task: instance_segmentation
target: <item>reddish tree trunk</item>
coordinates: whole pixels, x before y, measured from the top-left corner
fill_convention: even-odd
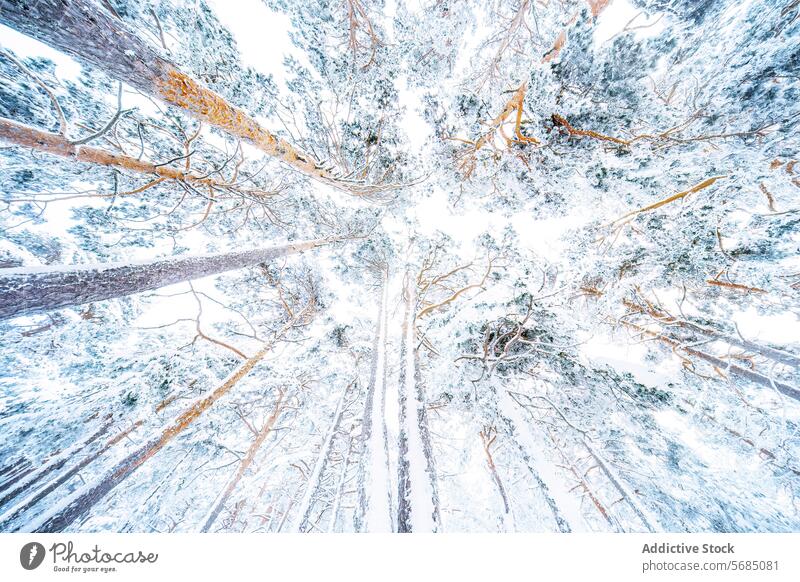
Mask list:
[[[349,190],[351,185],[331,174],[310,156],[263,128],[245,112],[231,105],[223,98],[180,71],[175,65],[163,58],[123,22],[89,0],[0,0],[0,22],[38,40],[83,62],[96,67],[143,92],[187,111],[197,118],[251,144],[308,175],[341,189]]]

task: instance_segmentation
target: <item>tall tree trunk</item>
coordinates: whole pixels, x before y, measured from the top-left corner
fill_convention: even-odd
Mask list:
[[[258,264],[280,257],[298,253],[329,243],[330,239],[317,239],[274,247],[216,255],[172,258],[149,262],[113,263],[68,267],[37,267],[0,269],[0,320],[18,316],[44,312],[60,308],[125,296],[207,276]]]
[[[554,464],[544,457],[540,445],[529,430],[527,421],[519,412],[518,407],[505,389],[494,381],[493,388],[497,398],[499,416],[517,447],[531,474],[553,514],[558,530],[564,533],[586,531],[579,503],[566,489],[556,473]]]
[[[332,533],[336,531],[336,526],[339,520],[342,507],[342,500],[345,493],[345,486],[347,483],[347,473],[350,460],[354,448],[355,440],[352,436],[348,436],[347,448],[342,460],[334,495],[334,503],[331,512],[332,516],[327,529],[327,533]]]
[[[5,118],[0,118],[0,139],[13,145],[32,148],[37,150],[87,163],[96,164],[139,173],[157,175],[161,180],[168,179],[177,180],[197,185],[203,185],[221,188],[230,188],[229,185],[214,179],[201,177],[166,166],[160,166],[125,155],[111,153],[99,148],[83,145],[76,145],[62,135],[49,133]]]
[[[398,507],[397,528],[399,533],[418,532],[436,532],[440,524],[440,516],[433,455],[428,426],[426,405],[423,388],[419,376],[415,329],[416,315],[416,277],[408,270],[406,277],[404,292],[405,308],[401,354],[401,369],[399,383],[400,430],[398,460]]]
[[[639,325],[623,320],[623,325],[669,345],[674,353],[679,350],[689,355],[693,356],[710,364],[720,373],[725,372],[747,379],[760,386],[774,390],[795,400],[800,402],[800,388],[775,380],[770,376],[765,376],[750,369],[743,368],[725,360],[691,347],[683,342],[645,328]]]
[[[76,491],[63,502],[40,516],[33,522],[29,522],[16,531],[59,532],[84,515],[98,502],[174,439],[189,427],[242,379],[271,351],[274,346],[296,323],[303,314],[298,314],[274,334],[273,338],[243,364],[220,386],[206,396],[200,397],[158,435],[126,457],[96,482]]]
[[[312,514],[328,467],[333,447],[334,437],[340,429],[343,415],[345,411],[347,397],[352,389],[358,384],[357,377],[347,385],[343,391],[336,408],[333,420],[325,436],[313,469],[308,477],[303,497],[300,504],[296,518],[292,526],[292,531],[300,533],[310,531]]]
[[[584,434],[584,444],[603,472],[622,496],[637,516],[642,522],[648,532],[655,533],[658,529],[653,525],[658,523],[656,519],[638,502],[634,493],[628,488],[609,463],[605,459],[598,450],[593,447],[588,438]]]
[[[216,520],[241,479],[254,460],[256,454],[271,431],[282,409],[285,393],[281,389],[271,415],[265,422],[262,428],[257,434],[246,455],[239,465],[236,472],[226,485],[211,509],[201,529],[201,532],[208,532]]]
[[[29,510],[47,496],[80,472],[84,468],[99,458],[115,445],[141,426],[145,421],[141,419],[107,441],[103,447],[91,454],[86,456],[66,471],[62,473],[39,489],[20,501],[0,515],[0,531],[7,531],[11,523],[24,512]]]
[[[4,491],[29,474],[34,471],[34,467],[27,458],[21,457],[18,460],[7,465],[0,471],[0,491]]]
[[[774,361],[796,368],[800,367],[800,357],[794,354],[750,341],[743,338],[729,335],[714,328],[698,324],[689,320],[676,317],[662,309],[647,302],[643,305],[627,299],[623,299],[623,304],[633,312],[647,314],[662,326],[669,327],[677,326],[682,328],[691,330],[749,351],[755,352]]]
[[[28,475],[15,486],[12,490],[0,492],[0,507],[2,507],[15,498],[33,488],[36,484],[49,475],[54,471],[58,470],[73,458],[78,455],[86,448],[108,431],[112,424],[112,420],[107,420],[100,428],[87,439],[79,442],[52,456],[36,471]]]
[[[372,375],[365,402],[362,433],[363,453],[360,465],[358,489],[358,498],[355,517],[355,531],[372,532],[392,532],[391,505],[391,492],[389,482],[388,445],[385,413],[386,375],[387,306],[388,302],[388,269],[381,273],[381,297],[378,315],[372,369]]]
[[[226,102],[223,98],[180,71],[176,66],[160,56],[149,44],[138,37],[132,29],[90,0],[0,0],[0,22],[90,65],[95,66],[141,91],[187,111],[197,118],[255,146],[267,154],[275,157],[308,175],[341,189],[350,190],[351,184],[334,176],[310,156],[263,128],[249,115]]]
[[[609,526],[616,532],[624,532],[618,520],[612,517],[592,485],[588,481],[586,473],[579,470],[560,445],[557,438],[550,429],[546,430],[554,449],[558,452],[563,464],[562,466],[570,472],[581,488],[604,519]]]

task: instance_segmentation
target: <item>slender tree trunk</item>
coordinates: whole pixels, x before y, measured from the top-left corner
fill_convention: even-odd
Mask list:
[[[685,345],[680,341],[626,321],[621,321],[624,325],[643,334],[656,339],[672,347],[673,351],[680,350],[687,354],[709,363],[721,372],[728,372],[732,374],[749,380],[763,387],[774,390],[795,400],[800,401],[800,388],[778,381],[749,369],[743,368],[717,357]]]
[[[490,472],[493,481],[503,502],[504,510],[504,514],[510,514],[510,509],[508,496],[497,469],[491,449],[496,437],[496,432],[491,426],[479,432],[487,461],[487,466]]]
[[[617,475],[609,463],[604,458],[591,444],[587,438],[584,438],[584,444],[603,472],[623,497],[642,522],[645,527],[649,532],[654,533],[657,531],[654,524],[658,523],[653,516],[639,504],[633,493]]]
[[[101,165],[139,173],[156,175],[163,180],[168,179],[181,181],[193,184],[224,188],[231,188],[228,184],[209,178],[205,178],[164,165],[159,166],[126,155],[110,153],[101,149],[85,145],[75,145],[63,136],[47,132],[4,118],[0,118],[0,139],[13,145],[32,148],[36,150],[86,163]]]
[[[355,524],[356,531],[373,532],[390,532],[392,527],[391,518],[391,493],[389,483],[388,443],[385,413],[387,317],[388,291],[388,271],[382,271],[381,298],[377,321],[377,330],[375,340],[371,380],[365,401],[362,432],[363,450],[360,466]]]
[[[280,257],[302,252],[330,242],[326,239],[317,239],[268,248],[206,256],[172,258],[149,262],[97,264],[73,267],[36,267],[0,269],[0,320],[23,315],[28,315],[91,302],[121,297],[207,276],[258,264]]]
[[[252,463],[258,451],[271,431],[281,411],[285,392],[281,390],[270,417],[265,421],[264,425],[256,437],[233,477],[229,481],[210,512],[200,532],[208,532],[222,510],[246,471]]]
[[[795,368],[800,367],[800,357],[788,352],[759,344],[748,340],[723,333],[714,328],[706,327],[685,319],[678,318],[649,304],[644,306],[629,300],[623,300],[623,304],[634,312],[645,313],[651,317],[660,324],[667,327],[676,326],[691,330],[738,347],[754,352],[772,360]]]
[[[76,455],[80,454],[82,450],[89,446],[96,440],[102,436],[110,428],[112,421],[108,420],[94,433],[89,438],[70,447],[53,456],[44,463],[42,467],[22,480],[10,491],[1,493],[0,504],[0,508],[9,502],[30,489],[52,472],[61,468]]]
[[[308,478],[303,497],[300,503],[296,520],[292,527],[294,532],[305,532],[309,530],[309,524],[317,496],[322,484],[323,478],[328,465],[333,445],[334,437],[340,428],[347,397],[351,390],[357,383],[357,379],[346,386],[339,400],[334,414],[334,418],[325,436],[314,468]]]
[[[701,410],[700,413],[704,418],[721,429],[728,434],[735,437],[755,450],[763,458],[767,459],[777,467],[791,472],[800,478],[800,469],[791,466],[780,464],[780,462],[774,453],[768,449],[757,445],[753,439],[746,436],[737,430],[726,425],[704,410]],[[696,403],[684,400],[687,405],[691,407],[696,406]]]
[[[22,478],[34,471],[34,468],[26,458],[19,458],[18,460],[5,466],[0,472],[0,491],[4,491]]]
[[[160,56],[149,44],[138,37],[130,27],[90,0],[0,0],[0,22],[90,65],[95,66],[141,91],[182,109],[199,119],[255,146],[264,152],[313,177],[341,189],[349,190],[349,184],[333,175],[310,156],[263,128],[246,113],[226,102],[223,98],[180,71],[177,67]]]
[[[428,428],[427,413],[423,388],[419,376],[415,331],[416,311],[416,277],[409,271],[406,275],[404,294],[405,304],[399,393],[400,427],[398,461],[398,507],[397,528],[399,533],[437,531],[440,524],[440,514],[432,448]]]
[[[145,422],[139,419],[136,423],[109,439],[103,447],[94,453],[85,457],[75,465],[46,484],[41,488],[20,501],[0,516],[0,531],[8,531],[9,524],[24,512],[31,508],[48,495],[76,475],[84,468],[99,458],[115,445]]]
[[[565,533],[586,531],[579,504],[576,499],[567,492],[556,474],[554,465],[545,458],[536,439],[530,431],[526,420],[519,412],[518,406],[502,386],[495,386],[494,390],[498,399],[499,415],[517,447],[531,474],[553,514],[558,530]]]
[[[789,366],[796,368],[800,368],[800,357],[784,351],[767,346],[760,345],[754,342],[727,335],[710,328],[702,326],[683,320],[678,320],[677,325],[703,334],[750,351],[758,353],[765,357]]]
[[[334,497],[334,504],[331,512],[332,516],[327,529],[327,533],[335,532],[341,511],[342,505],[342,499],[344,495],[344,488],[347,482],[347,472],[355,442],[355,440],[351,435],[348,440],[346,451],[342,461],[342,466],[339,475]]]
[[[553,446],[558,452],[562,460],[564,467],[568,469],[583,490],[592,502],[595,507],[611,528],[618,532],[623,531],[617,521],[611,517],[608,510],[601,501],[598,495],[593,489],[587,480],[586,473],[582,474],[560,446],[556,438],[548,428],[547,433]]]
[[[49,533],[62,531],[76,520],[87,513],[91,507],[101,500],[145,463],[190,426],[218,400],[224,396],[266,356],[275,344],[294,324],[294,319],[278,331],[272,341],[267,344],[233,373],[225,382],[210,394],[197,400],[157,436],[122,460],[101,479],[73,493],[62,503],[20,529]]]

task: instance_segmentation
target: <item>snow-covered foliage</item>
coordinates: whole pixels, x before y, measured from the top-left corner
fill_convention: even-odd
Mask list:
[[[462,2],[446,0],[69,0],[61,4],[96,13],[77,34],[137,39],[119,60],[70,48],[67,24],[57,34],[11,0],[0,0],[0,311],[14,314],[0,322],[0,531],[245,532],[472,531],[799,531],[800,522],[800,3],[789,0],[493,0]],[[303,243],[315,248],[200,278],[180,277],[137,293],[133,281],[119,280],[90,304],[74,289],[77,266],[94,282],[95,263],[143,264]],[[10,293],[19,277],[42,269],[63,283],[68,308],[40,288]]]

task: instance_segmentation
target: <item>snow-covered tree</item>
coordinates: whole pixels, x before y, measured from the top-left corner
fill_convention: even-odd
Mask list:
[[[797,531],[800,464],[800,153],[800,3],[768,0],[700,2],[684,0],[488,0],[481,2],[377,0],[149,0],[0,0],[0,490],[0,531],[172,531],[305,532],[603,531],[680,532]]]

